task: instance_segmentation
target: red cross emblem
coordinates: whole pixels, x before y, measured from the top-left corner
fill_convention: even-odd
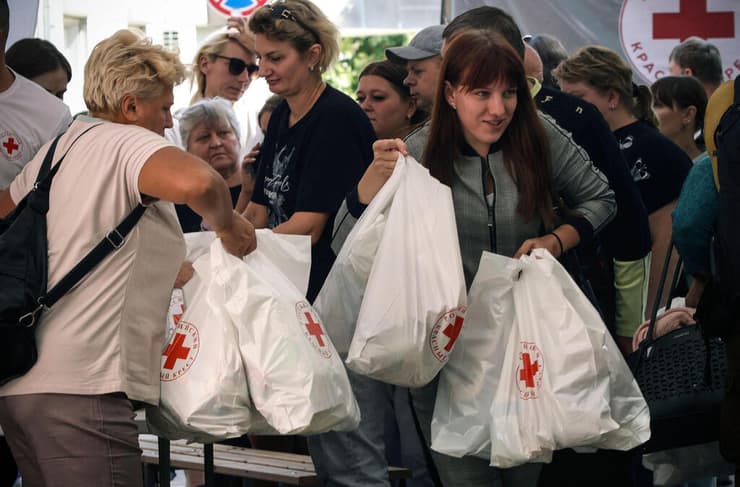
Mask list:
[[[318,317],[307,301],[300,301],[295,305],[296,316],[304,334],[311,344],[314,349],[324,358],[330,358],[332,354],[332,348],[328,342],[324,339],[326,335]]]
[[[166,369],[173,369],[178,359],[186,359],[191,349],[190,347],[184,347],[183,344],[187,335],[180,333],[176,333],[172,342],[168,345],[163,353],[163,356],[167,357],[165,362],[162,367]]]
[[[466,308],[462,307],[458,307],[441,315],[434,324],[429,335],[429,345],[432,353],[441,363],[446,363],[453,348],[460,334],[464,321]],[[441,337],[446,337],[446,340]]]
[[[444,347],[445,351],[450,352],[452,349],[458,337],[463,325],[464,317],[457,315],[454,320],[454,324],[449,324],[442,333],[449,338],[448,344]]]
[[[162,354],[162,361],[160,373],[160,379],[163,381],[173,381],[184,375],[194,363],[198,354],[200,346],[199,335],[196,326],[181,319],[178,319],[174,332]]]
[[[323,331],[320,324],[316,322],[314,322],[313,317],[310,312],[304,312],[307,322],[305,326],[308,331],[310,335],[315,337],[320,347],[324,347],[323,335]]]
[[[13,137],[8,137],[2,144],[6,151],[9,156],[12,156],[15,151],[20,149],[20,146],[18,145]]]
[[[523,367],[519,371],[519,380],[524,382],[526,387],[531,388],[535,386],[534,378],[539,368],[538,362],[531,363],[531,358],[529,353],[523,353],[521,359],[522,357]]]
[[[517,366],[516,373],[517,384],[520,392],[520,398],[526,400],[538,398],[538,392],[542,384],[544,364],[544,358],[539,348],[534,343],[528,342],[520,342],[521,350],[519,357],[519,362]]]
[[[726,11],[708,12],[707,7],[707,0],[680,0],[680,9],[678,13],[653,13],[653,39],[676,39],[682,41],[691,36],[697,36],[704,39],[717,38],[732,38],[736,35],[734,23],[735,17],[734,12]]]

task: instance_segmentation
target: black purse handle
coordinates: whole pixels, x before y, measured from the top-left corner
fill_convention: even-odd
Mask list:
[[[647,336],[643,342],[647,348],[651,346],[655,340],[655,325],[658,312],[660,308],[661,300],[667,277],[674,248],[674,242],[671,240],[668,247],[661,272],[660,279],[653,305]],[[667,301],[665,305],[665,311],[670,309],[673,297],[674,297],[678,283],[682,273],[682,260],[679,254],[671,282],[670,292],[667,297]]]

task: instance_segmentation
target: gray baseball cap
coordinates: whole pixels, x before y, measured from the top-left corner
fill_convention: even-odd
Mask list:
[[[440,54],[443,40],[442,34],[444,29],[444,25],[435,25],[423,29],[413,37],[407,46],[401,46],[389,48],[385,50],[386,57],[391,61],[398,64],[404,64],[408,61],[420,60],[432,57]]]

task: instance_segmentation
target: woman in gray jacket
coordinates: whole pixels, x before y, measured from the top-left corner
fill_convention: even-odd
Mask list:
[[[536,248],[545,248],[555,257],[587,240],[610,220],[617,207],[605,177],[593,166],[585,153],[548,117],[537,112],[530,94],[521,59],[501,37],[470,31],[455,36],[445,50],[431,123],[408,137],[405,143],[398,139],[377,141],[373,146],[375,159],[346,203],[351,216],[357,217],[391,174],[399,153],[410,154],[429,168],[432,175],[451,187],[466,282],[470,287],[483,250],[516,258]],[[441,479],[446,486],[536,486],[540,465],[530,464],[505,470],[489,466],[487,461],[472,457],[455,458],[432,452]],[[437,380],[411,392],[421,427],[428,443],[437,385]],[[554,210],[555,198],[564,200],[570,211],[561,219]]]

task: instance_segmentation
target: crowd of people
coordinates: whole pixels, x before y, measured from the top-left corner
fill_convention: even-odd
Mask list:
[[[696,308],[710,276],[710,244],[718,211],[717,186],[702,132],[709,98],[723,81],[720,53],[711,43],[692,36],[675,46],[669,57],[671,73],[648,86],[637,84],[632,69],[619,53],[602,46],[585,46],[570,53],[551,35],[524,36],[510,14],[494,6],[467,10],[447,24],[425,27],[405,45],[386,48],[386,59],[373,61],[360,72],[355,100],[328,84],[323,75],[339,56],[338,29],[311,0],[280,0],[261,7],[247,19],[235,18],[201,45],[188,69],[175,54],[132,30],[120,30],[96,45],[85,66],[83,94],[88,111],[73,118],[61,99],[73,74],[68,61],[49,41],[25,38],[6,48],[9,26],[8,0],[0,0],[0,151],[0,218],[9,214],[32,188],[51,141],[60,135],[53,162],[67,155],[51,187],[48,220],[49,285],[53,285],[137,205],[145,206],[144,216],[120,247],[45,314],[36,334],[39,360],[27,373],[0,386],[2,485],[13,485],[19,472],[26,486],[106,485],[137,486],[143,481],[134,410],[158,403],[165,318],[172,289],[184,286],[194,276],[192,262],[185,261],[183,232],[214,231],[229,253],[242,257],[256,248],[255,228],[311,237],[311,266],[306,299],[315,300],[347,235],[393,172],[399,154],[412,156],[451,190],[466,286],[472,283],[483,250],[515,258],[543,248],[561,261],[587,293],[625,357],[633,352],[633,336],[655,302],[663,260],[674,244],[685,269],[685,305]],[[347,371],[362,417],[356,430],[299,437],[244,436],[235,443],[310,454],[323,486],[389,486],[388,464],[400,463],[414,470],[409,485],[532,487],[597,485],[648,486],[653,484],[636,451],[556,452],[551,464],[531,463],[503,470],[475,456],[452,457],[429,449],[438,378],[421,388],[404,388]],[[173,110],[173,87],[190,76],[195,92],[189,106]],[[243,101],[258,82],[273,94],[259,111],[247,110]],[[690,486],[720,486],[711,474]],[[189,486],[203,481],[190,472]]]

